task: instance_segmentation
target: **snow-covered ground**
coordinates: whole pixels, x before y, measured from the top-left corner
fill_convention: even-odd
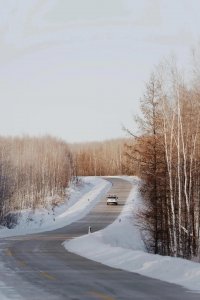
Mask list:
[[[154,278],[181,285],[189,289],[199,291],[200,293],[200,264],[178,258],[166,257],[150,254],[145,251],[145,247],[142,241],[140,231],[133,219],[134,215],[136,216],[138,209],[140,209],[142,205],[142,200],[139,193],[140,180],[136,178],[125,178],[132,181],[133,187],[126,204],[121,214],[115,222],[104,229],[100,231],[83,236],[64,243],[65,248],[69,251],[83,256],[90,259],[107,265]]]
[[[82,177],[82,183],[78,186],[71,186],[68,190],[69,195],[69,199],[66,199],[66,202],[61,205],[57,206],[53,208],[49,206],[49,209],[38,209],[34,212],[29,210],[25,210],[21,212],[21,217],[17,226],[12,229],[5,228],[1,228],[0,233],[0,237],[6,237],[19,235],[23,235],[42,232],[49,231],[63,227],[70,224],[75,221],[84,217],[107,192],[110,188],[111,184],[107,181],[103,179],[96,177]]]
[[[147,276],[182,285],[189,289],[200,291],[200,264],[178,258],[164,257],[157,255],[148,254],[142,241],[140,230],[133,218],[142,206],[142,200],[139,192],[140,180],[133,177],[122,177],[133,183],[133,187],[126,204],[121,214],[115,222],[99,232],[92,233],[72,240],[64,243],[65,248],[70,251],[110,266],[137,273]],[[110,183],[102,179],[93,177],[84,177],[83,184],[76,188],[71,187],[69,191],[71,196],[69,200],[54,209],[44,209],[36,210],[34,214],[29,211],[24,211],[18,225],[13,229],[0,229],[0,237],[12,236],[53,230],[67,225],[85,216],[92,208],[110,188]],[[3,262],[0,262],[0,269],[4,270]],[[4,289],[3,285],[0,281],[0,291]],[[8,299],[1,294],[0,294],[0,299]]]

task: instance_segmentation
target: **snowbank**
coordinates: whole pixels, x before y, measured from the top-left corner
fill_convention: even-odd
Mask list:
[[[11,229],[5,228],[1,228],[0,233],[0,237],[5,237],[35,233],[54,230],[65,226],[84,217],[107,192],[110,188],[111,184],[107,181],[103,179],[96,177],[84,177],[82,180],[82,184],[78,187],[71,186],[68,191],[70,198],[64,203],[54,208],[50,207],[49,209],[37,209],[34,213],[30,210],[26,210],[22,211],[21,216],[19,223],[15,228]]]
[[[107,265],[111,267],[115,267],[124,270],[137,273],[154,278],[181,285],[192,290],[200,291],[200,264],[178,258],[166,257],[146,253],[144,244],[143,244],[138,226],[134,223],[133,218],[134,215],[142,205],[142,203],[139,192],[139,186],[141,182],[136,178],[125,178],[132,181],[133,187],[126,204],[121,214],[115,222],[104,229],[98,232],[93,233],[65,242],[64,245],[67,250],[83,256],[87,258]]]

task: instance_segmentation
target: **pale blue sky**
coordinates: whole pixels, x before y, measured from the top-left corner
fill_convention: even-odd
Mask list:
[[[51,134],[61,137],[70,142],[100,140],[118,137],[124,135],[121,129],[123,124],[130,128],[134,127],[132,116],[139,111],[139,99],[143,93],[145,82],[148,78],[154,66],[163,58],[173,53],[177,55],[183,65],[188,64],[190,50],[199,40],[200,22],[198,14],[200,10],[200,2],[196,0],[61,0],[0,0],[0,102],[1,108],[0,133],[5,135],[28,134],[34,135],[41,134]]]

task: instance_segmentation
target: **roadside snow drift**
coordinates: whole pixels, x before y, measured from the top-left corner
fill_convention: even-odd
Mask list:
[[[124,270],[141,274],[150,277],[177,284],[182,285],[189,289],[200,291],[200,264],[178,258],[166,257],[150,254],[146,252],[145,247],[142,241],[141,234],[139,228],[134,220],[138,211],[142,206],[142,202],[139,191],[139,187],[141,183],[139,179],[135,178],[125,178],[132,181],[133,187],[126,204],[121,214],[115,222],[104,229],[100,231],[79,237],[64,243],[64,247],[69,251],[83,256],[87,258],[107,265],[111,267],[115,267]]]
[[[96,204],[107,192],[110,189],[111,185],[109,182],[103,179],[95,177],[85,177],[81,179],[83,183],[78,186],[71,186],[67,191],[70,195],[69,199],[66,199],[66,202],[61,205],[54,207],[56,208],[51,207],[48,209],[38,209],[34,212],[29,210],[25,210],[21,212],[21,217],[17,226],[12,229],[4,228],[0,228],[0,237],[5,237],[35,233],[54,230],[65,226],[84,217]]]

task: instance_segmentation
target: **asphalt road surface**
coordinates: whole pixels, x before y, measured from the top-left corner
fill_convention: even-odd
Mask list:
[[[119,195],[120,202],[118,206],[107,206],[104,197],[88,215],[79,221],[55,231],[21,237],[0,239],[1,255],[0,260],[3,260],[6,268],[6,272],[0,271],[0,281],[4,282],[6,286],[0,286],[0,292],[2,289],[9,299],[24,299],[28,300],[37,299],[47,300],[56,299],[91,300],[110,300],[117,299],[124,300],[128,299],[135,300],[173,300],[187,300],[200,299],[200,295],[186,290],[182,287],[117,269],[111,268],[66,251],[61,244],[65,240],[87,233],[89,225],[93,231],[99,230],[112,223],[119,214],[129,194],[131,186],[128,182],[121,179],[114,178],[109,180],[112,182],[112,188],[110,192]]]

